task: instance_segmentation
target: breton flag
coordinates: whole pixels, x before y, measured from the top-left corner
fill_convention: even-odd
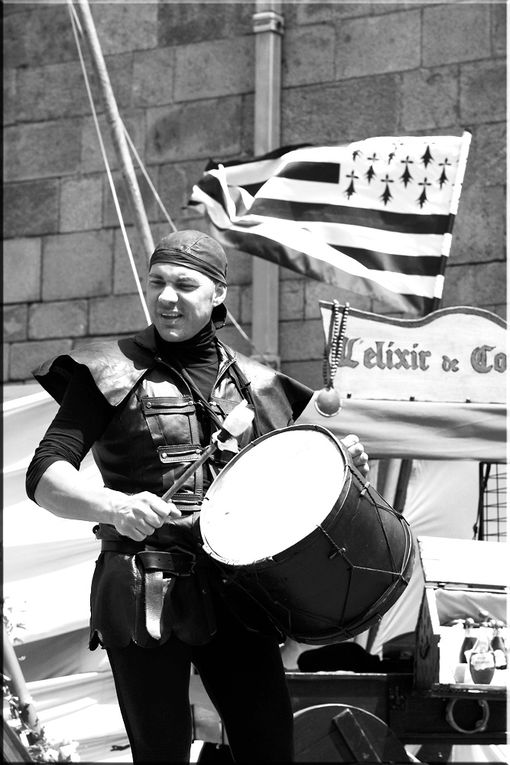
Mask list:
[[[444,276],[469,148],[471,134],[466,132],[461,136],[396,137],[375,137],[340,146],[313,146],[287,147],[247,161],[210,162],[201,179],[193,188],[191,204],[203,203],[220,241],[225,245],[271,261],[315,279],[381,300],[394,310],[424,315],[434,309],[443,292]]]

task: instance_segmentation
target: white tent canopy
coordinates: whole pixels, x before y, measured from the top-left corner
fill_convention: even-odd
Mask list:
[[[299,419],[299,423],[322,425],[339,437],[347,433],[354,433],[359,436],[371,458],[409,458],[431,460],[471,460],[504,463],[506,459],[506,407],[501,404],[401,401],[362,399],[344,399],[340,411],[332,417],[321,416],[315,407],[316,394]]]

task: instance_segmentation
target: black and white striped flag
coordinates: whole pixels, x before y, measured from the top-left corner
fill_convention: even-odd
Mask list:
[[[211,162],[192,192],[191,203],[203,203],[220,241],[225,245],[271,261],[315,279],[381,300],[394,310],[426,315],[442,296],[445,266],[450,251],[452,230],[461,190],[471,135],[466,132],[461,136],[395,137],[375,137],[341,146],[314,146],[286,147],[248,161]]]

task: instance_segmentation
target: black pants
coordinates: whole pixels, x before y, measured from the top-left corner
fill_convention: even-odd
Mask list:
[[[191,647],[174,638],[161,646],[142,648],[132,643],[127,648],[107,648],[120,706],[135,763],[154,762],[178,763],[189,762],[191,739],[191,717],[188,695],[191,662],[195,666],[211,699],[223,720],[234,760],[242,763],[291,762],[293,758],[293,722],[291,705],[277,639],[244,629],[237,621],[222,621],[221,628],[209,644]]]

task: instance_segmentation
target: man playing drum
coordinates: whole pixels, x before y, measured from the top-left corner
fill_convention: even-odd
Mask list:
[[[100,645],[107,650],[134,762],[189,762],[192,729],[188,694],[191,663],[195,666],[224,723],[235,762],[292,761],[292,711],[279,649],[282,635],[257,613],[248,627],[222,594],[221,578],[203,550],[197,520],[205,491],[231,454],[220,451],[193,474],[168,503],[161,498],[181,473],[197,458],[233,407],[244,399],[256,413],[251,428],[238,439],[240,448],[268,432],[290,425],[311,399],[311,389],[230,349],[216,337],[216,328],[224,323],[227,263],[224,250],[214,239],[197,231],[181,231],[162,238],[149,263],[147,299],[152,325],[134,337],[113,341],[95,342],[49,361],[33,374],[61,406],[34,455],[27,474],[27,496],[59,517],[96,522],[94,533],[102,544],[92,583],[90,649]],[[79,474],[79,465],[91,448],[105,487],[92,486]],[[368,473],[368,458],[356,436],[348,436],[343,441],[359,471]]]

